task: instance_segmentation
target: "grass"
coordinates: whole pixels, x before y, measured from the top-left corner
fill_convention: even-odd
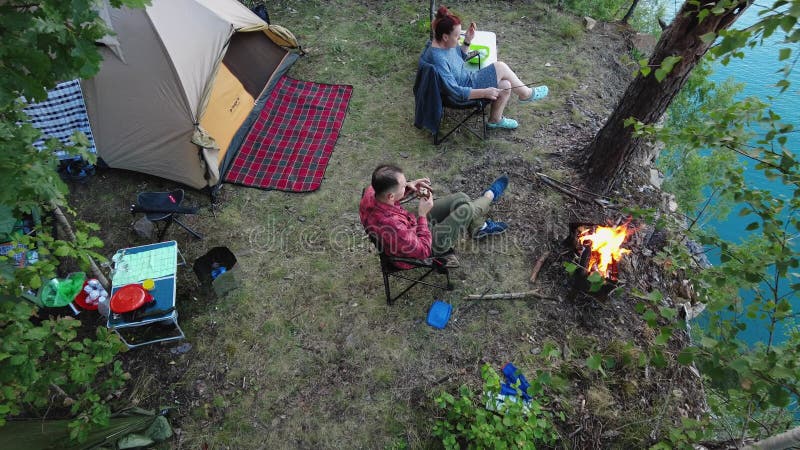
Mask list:
[[[559,125],[588,120],[583,113],[564,106],[569,95],[592,83],[606,67],[584,56],[593,38],[582,31],[579,19],[542,2],[461,2],[455,9],[466,21],[475,20],[481,29],[496,31],[501,58],[526,79],[550,85],[552,96],[532,107],[509,106],[509,113],[523,125],[515,133],[496,133],[483,142],[462,132],[436,148],[427,132],[413,128],[413,85],[417,57],[427,37],[427,1],[269,1],[271,21],[291,29],[308,53],[293,66],[289,75],[299,79],[354,85],[350,109],[320,190],[306,194],[269,192],[226,185],[223,190],[224,203],[214,217],[193,218],[207,237],[203,242],[190,241],[171,231],[190,260],[216,245],[228,245],[240,260],[237,270],[242,287],[219,300],[202,291],[188,271],[180,275],[180,321],[194,349],[179,357],[160,350],[127,354],[129,370],[136,372],[138,364],[160,366],[160,377],[143,378],[136,386],[137,400],[147,405],[175,407],[182,448],[434,448],[429,432],[434,416],[432,396],[466,382],[478,388],[482,361],[498,366],[511,359],[529,371],[561,364],[561,373],[592,385],[592,402],[606,415],[613,404],[606,387],[581,365],[589,353],[603,347],[596,337],[564,330],[541,303],[501,301],[476,304],[461,300],[462,294],[527,290],[536,249],[556,240],[559,224],[542,237],[511,232],[501,238],[483,242],[464,241],[457,249],[463,267],[456,272],[457,290],[447,294],[420,286],[391,308],[385,305],[377,258],[364,234],[357,213],[359,195],[378,162],[399,162],[410,179],[430,175],[437,193],[466,189],[473,195],[511,161],[519,167],[534,167],[564,180],[563,167],[549,167],[547,155],[563,142],[551,137]],[[514,187],[492,213],[501,218],[513,214],[518,205],[534,204],[540,219],[563,225],[569,220],[561,195],[536,188],[522,178],[514,178]],[[454,304],[454,315],[447,329],[439,332],[425,325],[425,312],[435,297]],[[103,204],[122,204],[137,191],[158,186],[162,181],[148,179],[102,195]],[[546,342],[562,342],[569,355],[541,358],[531,353]],[[107,234],[125,224],[102,215],[86,219],[98,221]],[[561,335],[544,337],[534,324],[561,327]],[[131,236],[103,236],[107,242],[130,245]],[[614,343],[607,352],[624,356],[635,351]],[[577,388],[565,381],[558,387],[565,397]],[[583,110],[596,109],[594,98]],[[578,408],[566,401],[564,411]]]

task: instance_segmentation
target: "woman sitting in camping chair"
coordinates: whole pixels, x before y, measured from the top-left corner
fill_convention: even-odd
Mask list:
[[[420,59],[434,66],[451,92],[460,93],[460,100],[485,99],[492,101],[490,116],[487,125],[488,129],[514,129],[518,127],[518,121],[503,117],[503,112],[512,92],[517,95],[521,103],[529,103],[542,98],[548,94],[548,86],[540,86],[533,88],[526,86],[512,70],[503,62],[498,61],[475,72],[468,71],[463,65],[477,26],[473,21],[467,29],[462,46],[458,42],[462,30],[460,17],[450,13],[446,7],[441,6],[438,10],[432,24],[434,40],[423,52]]]

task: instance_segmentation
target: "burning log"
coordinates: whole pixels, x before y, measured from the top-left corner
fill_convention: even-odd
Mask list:
[[[591,275],[596,274],[600,276],[603,284],[600,288],[599,295],[607,295],[616,285],[619,279],[619,263],[623,255],[630,254],[630,250],[623,247],[633,230],[628,221],[615,226],[605,226],[590,224],[571,224],[572,238],[568,243],[572,245],[578,259],[579,269],[574,272],[573,277],[576,287],[585,291],[597,291],[597,278]]]
[[[586,230],[582,231],[578,238],[582,246],[582,259],[587,252],[588,254],[588,260],[586,265],[581,264],[590,272],[597,271],[605,278],[616,281],[618,277],[617,265],[622,255],[630,253],[630,250],[622,247],[628,235],[627,223],[614,227],[598,226],[593,230]]]

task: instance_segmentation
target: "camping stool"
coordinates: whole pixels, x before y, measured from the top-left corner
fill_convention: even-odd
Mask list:
[[[234,254],[226,247],[222,246],[218,246],[211,249],[204,255],[196,259],[193,265],[193,269],[198,279],[202,285],[210,285],[215,277],[212,277],[212,272],[220,267],[224,267],[226,272],[231,270],[235,265],[237,260]]]
[[[152,223],[165,222],[165,225],[158,231],[157,240],[162,241],[166,232],[173,222],[177,224],[197,239],[202,239],[202,236],[179,220],[178,216],[182,214],[197,214],[198,207],[192,208],[180,207],[184,197],[184,193],[183,189],[178,189],[170,192],[142,192],[137,195],[137,204],[131,205],[130,210],[131,214],[141,213],[145,213],[145,218]]]

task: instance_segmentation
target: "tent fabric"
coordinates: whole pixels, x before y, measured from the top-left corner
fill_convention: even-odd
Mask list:
[[[206,86],[215,73],[229,39],[234,32],[232,24],[220,17],[213,11],[204,7],[199,7],[195,0],[170,0],[168,1],[154,1],[147,9],[148,16],[157,33],[182,86],[188,103],[191,109],[191,118],[194,122],[199,118],[198,111],[204,98]],[[191,20],[180,20],[181,16],[191,14]]]
[[[192,111],[179,80],[174,73],[168,56],[152,28],[146,10],[124,8],[111,10],[111,18],[120,40],[127,63],[121,61],[107,48],[100,48],[103,59],[99,73],[89,80],[83,82],[84,94],[98,149],[98,154],[110,167],[143,172],[170,179],[201,189],[206,183],[197,148],[191,141],[193,130]]]
[[[88,150],[91,154],[96,152],[93,134],[90,125],[79,80],[73,80],[57,84],[55,88],[48,91],[48,99],[42,102],[31,104],[24,109],[30,120],[30,123],[42,133],[42,138],[32,144],[39,150],[45,150],[45,140],[51,138],[58,139],[63,145],[72,145],[72,135],[75,130],[80,131],[87,137],[89,144]],[[67,159],[73,157],[65,151],[61,150],[54,154],[60,159]]]
[[[263,31],[268,25],[236,0],[153,0],[146,9],[110,8],[104,20],[109,21],[119,43],[118,56],[108,46],[100,49],[103,59],[99,73],[82,84],[87,109],[99,156],[111,167],[141,172],[176,181],[197,189],[216,185],[221,159],[229,148],[237,150],[236,142],[229,146],[253,112],[251,107],[277,73],[284,73],[297,57],[270,40]],[[191,141],[201,127],[208,131],[207,141],[221,139],[221,143],[198,146]],[[229,91],[224,98],[231,102],[213,102],[218,82],[223,90],[237,84],[238,93]],[[238,63],[235,71],[223,68],[229,50],[236,54],[227,59]],[[236,104],[236,98],[245,110],[225,115],[224,110]],[[213,127],[206,116],[225,121]],[[248,64],[241,64],[242,56],[252,58]],[[233,74],[239,83],[231,83],[228,74]]]
[[[220,157],[224,157],[224,153],[237,130],[247,117],[255,104],[255,100],[246,90],[240,80],[235,77],[224,63],[220,68],[211,94],[206,112],[201,122],[201,126],[213,137],[220,149],[226,149],[221,152]]]
[[[107,427],[92,429],[84,442],[70,441],[69,434],[70,430],[69,426],[70,420],[44,420],[40,419],[20,420],[9,420],[4,426],[0,427],[0,447],[4,450],[29,450],[33,449],[48,450],[85,450],[94,449],[104,445],[116,447],[114,443],[120,438],[130,433],[145,430],[152,424],[157,417],[153,412],[137,408],[133,408],[123,415],[111,418]]]
[[[265,189],[274,189],[295,192],[307,192],[317,190],[321,184],[323,176],[343,123],[352,93],[352,86],[325,84],[302,81],[283,76],[271,92],[228,171],[224,173],[224,181]]]

